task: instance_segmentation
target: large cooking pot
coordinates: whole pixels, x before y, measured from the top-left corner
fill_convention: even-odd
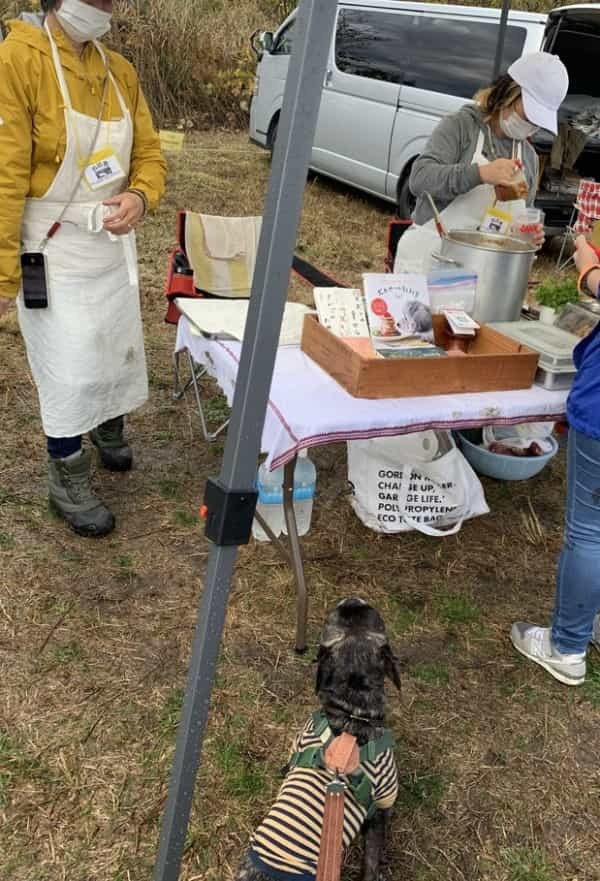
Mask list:
[[[482,323],[518,320],[525,299],[529,277],[536,250],[532,243],[499,233],[480,232],[471,230],[450,230],[441,240],[439,253],[432,255],[438,266],[443,265],[463,268],[476,273],[478,277],[475,307],[473,317]]]

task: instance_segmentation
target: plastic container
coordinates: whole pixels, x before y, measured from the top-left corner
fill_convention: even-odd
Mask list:
[[[573,356],[573,351],[579,340],[577,336],[553,326],[527,320],[513,322],[498,322],[490,325],[499,332],[517,341],[539,353],[539,367],[557,374],[563,373],[572,374],[574,369]]]
[[[525,240],[534,241],[543,232],[545,215],[543,211],[533,208],[526,208],[513,210],[513,215],[511,229],[513,234]]]
[[[558,444],[554,437],[549,438],[552,444],[552,451],[538,457],[518,457],[494,453],[480,446],[482,435],[481,429],[468,430],[456,432],[458,443],[463,454],[474,470],[481,474],[500,480],[506,481],[525,480],[539,474],[558,451]]]
[[[542,367],[540,366],[536,372],[534,383],[548,390],[565,390],[570,388],[577,372],[574,367],[570,372],[563,369],[559,371],[555,371],[548,367]]]
[[[264,463],[259,466],[256,484],[258,492],[258,500],[256,509],[267,523],[277,538],[282,533],[284,526],[283,491],[283,485],[284,471],[282,467],[272,471],[268,471]],[[268,536],[256,519],[253,520],[252,535],[257,541],[266,542],[270,540]]]
[[[584,306],[579,303],[570,303],[562,310],[555,323],[555,327],[573,334],[581,339],[589,334],[599,322],[600,316]]]
[[[298,534],[300,537],[306,535],[310,529],[316,484],[316,468],[308,456],[306,449],[299,452],[295,468],[294,479],[293,501]],[[283,533],[288,534],[284,518],[283,527]]]
[[[455,308],[462,309],[471,315],[474,310],[475,306],[477,284],[477,275],[473,273],[467,273],[461,270],[453,269],[439,269],[429,273],[427,280],[432,313],[439,314],[446,308]]]

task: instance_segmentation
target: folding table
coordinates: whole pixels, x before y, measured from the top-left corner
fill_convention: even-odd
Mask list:
[[[285,346],[278,349],[261,446],[270,468],[284,466],[284,509],[290,549],[271,534],[271,538],[292,568],[296,587],[297,605],[296,650],[300,652],[306,649],[307,589],[293,506],[293,484],[295,461],[300,450],[342,441],[395,436],[434,428],[451,430],[478,427],[493,424],[513,424],[531,421],[561,421],[565,415],[568,390],[552,391],[536,386],[523,390],[380,400],[357,399],[351,396],[297,346]],[[178,323],[175,353],[185,353],[216,380],[227,400],[231,405],[242,343],[204,338],[183,314]]]

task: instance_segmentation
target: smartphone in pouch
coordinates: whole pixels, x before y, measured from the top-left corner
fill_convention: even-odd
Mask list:
[[[26,252],[21,255],[22,283],[24,307],[31,309],[48,308],[48,296],[46,262],[46,256],[41,252]]]

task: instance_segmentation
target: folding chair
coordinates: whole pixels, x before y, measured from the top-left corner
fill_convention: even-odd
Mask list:
[[[202,215],[181,210],[177,217],[177,244],[169,255],[165,287],[165,293],[168,303],[165,322],[177,325],[181,314],[176,300],[188,298],[246,299],[250,296],[261,224],[261,217],[236,218]],[[173,356],[174,376],[173,398],[180,401],[192,388],[196,402],[203,436],[206,442],[212,442],[228,427],[228,419],[214,431],[209,431],[201,396],[200,381],[207,373],[207,368],[194,362],[190,352],[175,352]],[[295,255],[292,268],[295,274],[310,287],[346,286],[300,257]],[[180,358],[184,353],[189,371],[189,379],[182,381]]]
[[[180,211],[177,220],[177,245],[169,257],[165,289],[168,305],[165,321],[176,324],[181,314],[177,306],[177,299],[210,297],[232,299],[249,298],[261,224],[261,217],[237,218],[225,218]],[[189,371],[189,379],[182,383],[180,363],[181,351],[173,354],[174,376],[173,398],[180,401],[189,389],[193,389],[204,439],[208,442],[214,441],[227,427],[229,420],[224,421],[215,431],[209,431],[202,401],[199,382],[207,373],[207,369],[195,363],[190,352],[185,350]]]
[[[572,255],[564,259],[567,243],[574,241],[575,237],[581,234],[586,235],[592,233],[595,223],[600,221],[600,183],[589,180],[581,180],[569,223],[565,230],[557,262],[557,269],[560,271],[566,268],[573,259]]]
[[[409,218],[408,220],[395,218],[389,222],[387,234],[387,244],[386,255],[384,259],[385,272],[390,273],[394,272],[394,266],[397,247],[401,237],[412,224],[412,222]]]

